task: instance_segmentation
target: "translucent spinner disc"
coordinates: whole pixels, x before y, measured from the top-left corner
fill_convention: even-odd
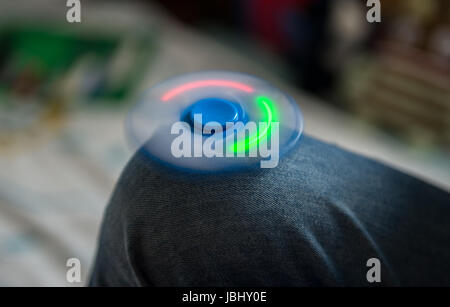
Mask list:
[[[165,164],[186,170],[199,171],[217,171],[231,169],[240,169],[247,166],[267,168],[276,167],[279,158],[297,142],[303,130],[303,120],[299,106],[292,98],[259,78],[239,73],[219,71],[207,71],[181,75],[167,80],[147,90],[136,105],[127,116],[126,125],[126,132],[133,149],[141,148],[151,157]]]

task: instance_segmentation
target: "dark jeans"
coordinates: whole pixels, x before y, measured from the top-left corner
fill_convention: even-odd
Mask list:
[[[378,258],[381,263],[381,285],[450,285],[450,194],[382,164],[308,137],[304,136],[296,147],[273,169],[214,175],[188,174],[169,170],[150,160],[142,151],[138,152],[125,169],[112,196],[104,217],[97,256],[90,283],[94,286],[302,286],[371,285],[366,278],[368,258]]]

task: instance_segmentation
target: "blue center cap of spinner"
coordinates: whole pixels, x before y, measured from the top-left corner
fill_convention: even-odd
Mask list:
[[[226,124],[228,122],[234,123],[240,120],[241,115],[240,109],[232,102],[224,99],[216,98],[207,98],[197,101],[190,109],[189,114],[189,118],[192,124],[200,125],[204,126],[206,124],[210,122],[218,122],[225,130]],[[198,122],[193,116],[197,114],[202,114],[202,123]]]

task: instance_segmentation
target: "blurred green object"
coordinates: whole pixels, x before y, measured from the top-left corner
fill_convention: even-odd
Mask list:
[[[115,35],[84,31],[75,32],[71,31],[65,31],[56,26],[24,25],[9,25],[0,32],[0,90],[3,95],[25,96],[36,95],[40,98],[50,99],[53,95],[64,100],[77,97],[90,101],[95,100],[120,101],[126,98],[137,84],[142,76],[145,65],[149,61],[154,45],[151,36],[125,33]]]
[[[15,143],[28,144],[39,141],[38,136],[51,135],[58,132],[67,119],[67,111],[92,106],[113,108],[128,102],[133,96],[134,91],[138,88],[154,54],[154,37],[151,32],[130,31],[115,31],[111,29],[86,28],[69,29],[62,24],[52,24],[18,23],[7,24],[0,28],[0,149],[13,148]]]

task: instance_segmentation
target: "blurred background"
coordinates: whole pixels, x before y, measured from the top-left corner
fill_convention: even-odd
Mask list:
[[[182,1],[169,0],[113,1],[81,0],[81,23],[67,23],[65,0],[13,1],[1,0],[0,5],[0,286],[82,286],[86,281],[94,255],[102,213],[121,170],[132,155],[124,138],[123,121],[128,109],[138,94],[156,83],[179,73],[210,69],[224,69],[249,73],[268,80],[294,97],[304,112],[306,133],[349,150],[366,155],[450,191],[450,2],[446,0],[381,0],[381,23],[367,23],[366,0],[256,0],[240,1],[218,0]],[[66,260],[73,257],[79,258],[82,266],[82,284],[71,284],[66,281]]]

